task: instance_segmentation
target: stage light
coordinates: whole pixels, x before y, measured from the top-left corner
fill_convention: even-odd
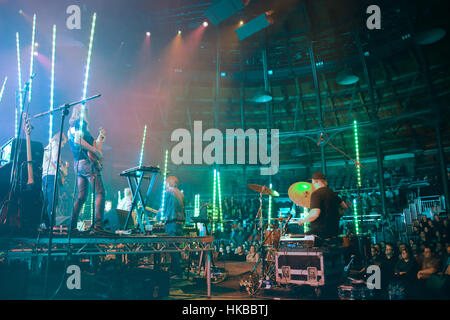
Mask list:
[[[204,27],[207,27],[208,26],[208,22],[206,21],[204,21],[203,24]]]
[[[145,125],[144,130],[142,141],[141,148],[140,156],[139,161],[139,167],[141,167],[142,166],[144,150],[145,146],[145,142],[147,131],[147,125]]]
[[[221,77],[226,77],[226,72],[221,72]]]
[[[87,96],[87,89],[89,73],[90,67],[92,50],[94,35],[96,20],[96,13],[93,14],[91,28],[89,46],[85,73],[83,91],[83,95],[82,99],[85,99]],[[82,128],[84,119],[85,107],[85,103],[83,103],[82,106],[81,119],[80,132],[83,132]]]
[[[30,68],[29,77],[30,75],[29,91],[28,98],[28,102],[30,102],[32,97],[32,80],[31,78],[33,74],[33,68],[34,56],[36,56],[38,55],[36,51],[35,53],[35,43],[36,23],[36,13],[35,15],[34,13],[33,18],[32,34],[31,49]]]
[[[239,25],[242,26],[244,25],[244,21],[242,20],[240,20]]]
[[[165,153],[164,167],[163,178],[163,188],[162,193],[161,210],[161,214],[160,218],[161,220],[164,213],[165,198],[166,184],[167,173],[168,155],[168,150],[166,150]]]
[[[23,10],[19,10],[19,14],[23,15],[21,14],[23,14]]]
[[[146,32],[146,36],[148,36],[148,37],[152,34],[150,32]]]
[[[253,19],[244,25],[243,25],[235,30],[238,36],[239,40],[243,40],[260,31],[270,26],[273,22],[268,13],[264,13],[257,17],[258,18]]]
[[[181,30],[178,30],[178,35],[179,35],[183,32]]]
[[[18,114],[22,112],[22,87],[21,70],[20,49],[20,43],[19,34],[20,33],[16,32],[16,51],[17,55],[18,73],[18,83],[19,101],[18,110],[16,107],[15,118],[15,135],[17,139],[18,137],[17,138],[18,131]]]
[[[273,70],[268,70],[268,75],[273,75]]]
[[[56,25],[53,25],[52,47],[51,77],[51,81],[50,90],[51,90],[50,95],[50,110],[53,110],[54,96],[54,86],[55,66],[55,55],[56,45],[55,47],[56,41]],[[49,144],[51,140],[53,135],[53,115],[54,114],[50,113],[49,120]]]
[[[420,45],[427,45],[435,43],[439,41],[443,38],[444,38],[446,34],[446,30],[442,28],[438,27],[436,28],[432,28],[419,32],[415,38],[415,42]]]
[[[264,103],[272,101],[272,97],[270,93],[270,92],[264,90],[261,90],[257,91],[252,100],[257,103]]]
[[[6,76],[3,82],[2,87],[0,91],[0,101],[1,103],[2,99],[5,87],[7,80],[7,76]]]
[[[350,85],[354,84],[359,81],[359,77],[353,73],[351,69],[347,68],[346,69],[338,73],[336,77],[336,83],[340,84],[341,85]]]

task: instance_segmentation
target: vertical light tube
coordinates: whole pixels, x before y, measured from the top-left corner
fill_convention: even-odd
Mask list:
[[[270,225],[272,217],[272,197],[273,196],[269,195],[268,212],[268,224]],[[272,189],[272,184],[271,185],[270,183],[269,188]]]
[[[142,166],[144,150],[145,146],[145,142],[147,130],[147,125],[145,125],[143,136],[141,148],[139,163],[139,167],[141,167]]]
[[[167,173],[168,155],[168,150],[166,150],[165,155],[164,165],[163,180],[162,200],[161,203],[161,212],[164,213],[165,197],[166,183]],[[163,218],[161,217],[160,217],[161,219]]]
[[[20,43],[19,34],[20,33],[16,32],[16,48],[17,54],[18,74],[18,96],[19,100],[18,107],[18,111],[16,108],[15,119],[15,135],[17,139],[18,130],[18,114],[22,112],[22,87],[21,70],[20,49]]]
[[[5,88],[5,87],[7,80],[7,76],[6,76],[3,82],[2,87],[0,91],[0,103],[2,100],[3,95]]]
[[[195,197],[195,203],[194,216],[197,217],[199,216],[200,204],[200,194],[196,194]]]
[[[96,20],[96,13],[94,13],[91,26],[90,38],[89,45],[87,61],[85,71],[83,90],[83,94],[82,99],[85,99],[87,96],[87,89],[89,74],[91,59],[92,50],[94,35]],[[82,104],[81,120],[80,131],[83,131],[82,125],[83,125],[85,110],[85,103]]]
[[[223,233],[223,220],[222,205],[221,188],[220,175],[220,171],[218,171],[217,174],[218,191],[219,199],[218,197],[219,205],[219,215],[220,225],[220,229]]]
[[[355,226],[355,231],[358,236],[359,234],[359,228],[358,211],[358,205],[357,200],[355,197],[353,200],[354,222]]]
[[[31,78],[33,74],[33,68],[35,47],[35,43],[36,23],[36,15],[35,13],[33,17],[32,34],[31,50],[30,65],[30,74],[29,72],[30,77],[28,100],[28,102],[31,102],[32,92],[32,80]]]
[[[361,180],[361,171],[359,163],[360,163],[359,148],[358,127],[357,121],[355,119],[354,122],[354,129],[355,147],[356,159],[357,163],[356,166],[357,178],[357,182],[358,190],[360,189],[362,185]],[[358,211],[358,202],[356,198],[354,200],[353,198],[354,215],[355,231],[357,235],[359,234],[359,230]]]
[[[217,220],[217,216],[216,199],[216,181],[217,173],[215,168],[214,171],[213,188],[213,223],[212,228],[213,232],[215,232],[215,228]]]
[[[307,216],[308,212],[308,208],[304,207],[303,213],[301,214],[301,218],[305,218],[303,217]],[[304,223],[303,226],[303,231],[305,234],[308,230],[309,231],[308,223]]]
[[[94,200],[95,202],[94,196],[94,192],[91,192],[91,216],[90,218],[93,223],[94,221],[94,217],[95,207]]]
[[[362,184],[361,183],[361,171],[359,163],[360,163],[359,148],[358,128],[358,125],[356,120],[354,120],[354,131],[355,147],[356,159],[357,163],[356,167],[357,175],[357,180],[358,188],[360,188]]]
[[[56,45],[55,47],[56,39],[56,25],[53,25],[52,47],[51,77],[51,81],[50,90],[51,90],[50,95],[50,111],[54,110],[53,109],[54,99],[54,88],[55,68],[55,55]],[[53,135],[53,115],[54,114],[50,113],[49,120],[49,144],[51,140]]]

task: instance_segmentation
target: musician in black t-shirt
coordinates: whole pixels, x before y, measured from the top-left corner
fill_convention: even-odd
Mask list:
[[[325,239],[335,237],[339,234],[339,222],[342,209],[347,209],[348,207],[335,192],[328,188],[325,176],[320,172],[313,173],[312,181],[315,191],[311,194],[310,210],[307,216],[299,220],[299,224],[309,223],[309,231],[306,233],[316,235],[321,238]]]

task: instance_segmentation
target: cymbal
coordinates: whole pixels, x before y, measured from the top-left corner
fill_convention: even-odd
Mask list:
[[[302,207],[310,208],[310,203],[311,195],[314,190],[314,188],[312,184],[307,182],[298,182],[293,184],[289,187],[288,194],[290,199],[296,204]]]
[[[265,186],[253,184],[248,184],[248,187],[256,192],[268,195],[275,197],[279,197],[279,193],[277,191],[270,189]]]

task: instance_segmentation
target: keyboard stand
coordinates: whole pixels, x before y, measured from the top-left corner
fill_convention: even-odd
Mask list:
[[[147,200],[149,196],[153,191],[155,184],[156,179],[160,177],[160,172],[158,168],[152,168],[152,170],[149,170],[145,167],[130,170],[126,170],[119,175],[127,178],[128,182],[132,195],[132,204],[127,216],[123,230],[127,230],[130,218],[133,210],[136,209],[138,225],[139,230],[145,235],[145,227],[143,223],[143,217],[147,223],[149,222],[146,215],[145,210]],[[150,180],[147,190],[145,198],[143,198],[141,190],[144,180]],[[138,202],[140,202],[141,206],[138,206]]]

